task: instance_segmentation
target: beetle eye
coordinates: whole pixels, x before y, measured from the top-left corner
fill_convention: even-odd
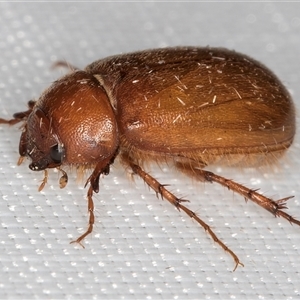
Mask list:
[[[57,144],[53,146],[52,146],[50,150],[50,156],[54,163],[61,163],[64,155],[64,149],[60,146]]]

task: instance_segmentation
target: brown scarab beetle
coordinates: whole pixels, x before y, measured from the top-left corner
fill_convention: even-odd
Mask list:
[[[68,165],[83,169],[94,169],[85,184],[89,186],[87,194],[89,215],[89,226],[86,232],[74,242],[80,243],[93,230],[94,218],[94,206],[92,196],[99,191],[99,179],[101,174],[108,175],[111,165],[118,156],[124,166],[142,178],[153,190],[199,223],[221,247],[231,255],[235,262],[235,268],[241,263],[235,253],[220,241],[209,226],[183,204],[186,200],[179,199],[143,169],[144,162],[149,161],[172,164],[180,171],[199,181],[216,182],[252,201],[271,212],[275,216],[280,216],[300,226],[300,222],[283,211],[290,196],[276,201],[261,195],[257,191],[203,169],[210,164],[221,164],[254,167],[274,162],[283,154],[292,143],[295,133],[295,115],[294,106],[290,96],[286,89],[273,73],[260,63],[242,54],[219,48],[208,48],[180,47],[142,51],[129,54],[113,56],[95,62],[87,66],[84,71],[74,69],[71,73],[54,82],[41,96],[37,102],[30,101],[28,111],[14,114],[14,119],[8,120],[0,119],[0,123],[13,124],[23,121],[23,130],[19,144],[20,164],[25,156],[31,159],[30,169],[37,171],[45,170],[45,176],[40,189],[44,187],[47,180],[47,169],[58,168],[63,174],[60,183],[62,187],[67,183],[67,174],[61,167]]]

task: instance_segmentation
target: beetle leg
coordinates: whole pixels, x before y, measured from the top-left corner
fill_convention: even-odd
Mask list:
[[[13,119],[7,120],[0,118],[0,124],[3,124],[14,125],[22,121],[22,119],[15,118]]]
[[[231,255],[235,262],[235,266],[233,271],[235,271],[238,265],[244,266],[240,261],[236,254],[223,243],[216,235],[210,227],[210,226],[197,216],[197,214],[180,203],[187,200],[182,200],[178,198],[164,187],[166,186],[162,184],[157,181],[157,180],[147,173],[138,165],[131,160],[130,157],[123,153],[122,158],[122,162],[130,166],[133,172],[141,177],[147,185],[151,188],[158,194],[160,194],[164,199],[168,201],[172,204],[179,210],[184,211],[189,217],[193,219],[204,228],[205,231],[208,232],[212,239],[218,244],[227,252]]]
[[[250,200],[256,203],[273,214],[274,216],[279,217],[279,216],[284,218],[290,222],[296,224],[300,226],[300,221],[294,218],[290,215],[284,212],[283,209],[286,209],[286,202],[290,199],[294,197],[292,196],[286,197],[275,201],[257,192],[257,190],[251,189],[244,186],[232,180],[223,177],[212,172],[201,169],[195,168],[191,164],[176,163],[176,167],[182,172],[196,179],[201,181],[212,182],[216,182],[241,195],[247,200]]]
[[[90,184],[87,194],[88,208],[89,217],[89,221],[88,228],[85,233],[75,240],[69,243],[76,243],[80,244],[83,248],[85,248],[83,244],[81,242],[85,237],[91,233],[92,233],[95,219],[94,212],[94,205],[92,195],[93,197],[93,186],[94,185]],[[98,180],[99,181],[100,174],[99,173]]]
[[[53,69],[57,69],[55,68],[61,67],[69,69],[70,72],[71,70],[71,72],[79,70],[80,69],[76,67],[65,61],[58,61],[54,63],[51,67]]]
[[[69,243],[76,243],[80,244],[83,248],[85,248],[83,244],[81,242],[83,239],[93,231],[93,227],[95,219],[94,214],[94,205],[92,197],[93,195],[93,188],[90,184],[87,195],[88,205],[89,219],[89,223],[88,228],[84,234],[82,234],[79,238]]]
[[[32,111],[34,106],[36,102],[37,101],[30,100],[28,103],[28,107],[29,109],[27,111],[15,113],[13,116],[13,119],[7,120],[0,118],[0,123],[4,124],[13,125],[14,125],[22,121],[28,117]]]
[[[103,174],[108,174],[109,172],[109,166],[113,161],[114,160],[110,157],[109,157],[104,160],[98,163],[95,168],[94,170],[88,179],[85,185],[86,186],[90,183],[89,188],[87,194],[88,207],[89,219],[89,223],[88,228],[85,233],[80,236],[80,237],[70,243],[76,243],[80,244],[83,248],[85,248],[83,244],[81,242],[85,237],[91,233],[92,233],[95,220],[94,212],[93,193],[98,193],[99,191],[99,183],[100,175]]]

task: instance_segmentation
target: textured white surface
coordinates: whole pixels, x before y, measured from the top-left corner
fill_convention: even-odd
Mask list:
[[[153,168],[151,173],[163,183],[171,184],[170,189],[178,195],[191,200],[190,207],[209,223],[222,240],[237,254],[246,267],[232,271],[234,264],[230,256],[220,249],[196,223],[159,199],[137,178],[135,184],[129,181],[121,168],[114,168],[109,176],[102,180],[100,193],[95,197],[96,213],[96,226],[93,235],[85,240],[85,250],[68,243],[86,229],[87,219],[85,192],[72,178],[64,191],[58,188],[57,175],[52,173],[48,186],[40,193],[36,191],[43,174],[30,171],[25,164],[17,168],[19,133],[18,126],[11,128],[0,126],[0,298],[15,299],[99,298],[104,299],[191,299],[195,298],[218,299],[300,299],[300,229],[281,219],[276,219],[260,208],[216,185],[192,184],[188,179],[169,170]],[[109,55],[143,49],[178,45],[221,46],[243,52],[263,62],[281,78],[291,92],[298,107],[300,92],[300,38],[300,3],[49,3],[7,3],[0,3],[0,116],[9,118],[12,113],[25,109],[27,100],[37,97],[62,72],[49,70],[55,60],[65,60],[79,67],[83,67],[95,60]],[[300,219],[299,137],[280,170],[273,173],[254,173],[237,170],[222,170],[221,174],[254,188],[259,188],[268,195],[278,198],[291,195],[297,196],[289,202],[289,212]]]

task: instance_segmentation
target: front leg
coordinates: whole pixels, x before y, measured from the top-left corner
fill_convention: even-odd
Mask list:
[[[85,233],[75,240],[69,243],[76,243],[80,244],[83,248],[85,248],[83,244],[82,245],[82,240],[91,233],[92,233],[95,220],[94,213],[94,205],[92,197],[93,195],[93,190],[92,185],[90,185],[88,191],[87,195],[88,205],[89,219],[89,223],[88,228]]]
[[[37,101],[30,100],[27,105],[28,105],[28,111],[18,112],[13,115],[13,119],[10,119],[8,120],[0,118],[0,123],[3,124],[14,125],[22,121],[25,121],[32,111],[34,106],[36,102]]]
[[[99,191],[99,182],[101,174],[108,175],[109,173],[109,167],[113,160],[112,158],[107,158],[97,164],[94,170],[88,179],[85,185],[86,187],[89,183],[88,193],[87,191],[88,210],[89,216],[88,228],[85,233],[80,236],[80,237],[70,243],[77,243],[81,245],[84,249],[82,242],[86,236],[87,236],[91,233],[92,233],[95,220],[94,210],[93,193],[98,193]]]
[[[155,191],[157,195],[159,194],[163,198],[168,201],[173,205],[180,211],[181,210],[185,212],[188,216],[196,221],[199,225],[203,227],[205,231],[209,233],[213,240],[218,244],[227,252],[231,255],[235,262],[235,266],[233,271],[235,271],[238,265],[244,266],[240,261],[236,254],[223,243],[216,235],[210,227],[210,226],[197,216],[196,213],[184,206],[181,202],[190,202],[187,200],[183,200],[178,198],[168,190],[166,189],[164,185],[160,183],[153,177],[147,173],[137,164],[131,159],[129,155],[123,153],[121,157],[123,164],[129,166],[133,172],[142,178],[147,185]]]

